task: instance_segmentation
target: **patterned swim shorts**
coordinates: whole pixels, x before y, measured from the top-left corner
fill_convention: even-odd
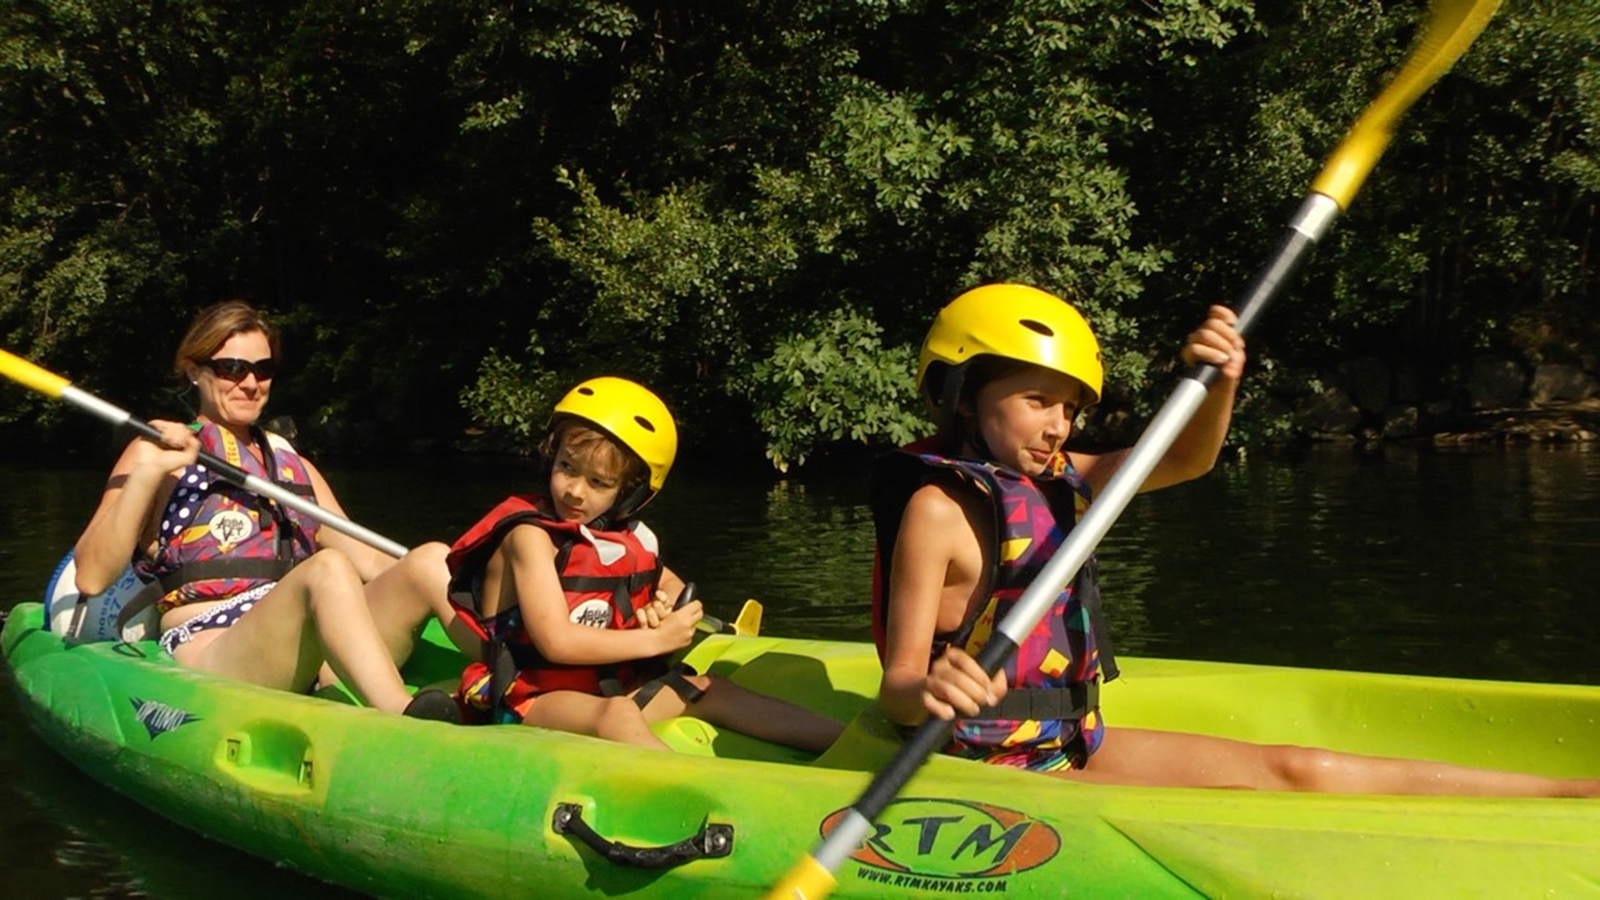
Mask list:
[[[1046,749],[1034,748],[995,748],[990,752],[977,752],[968,747],[956,755],[988,764],[1018,768],[1045,773],[1064,770],[1081,769],[1086,759],[1082,754],[1071,752],[1061,748]]]
[[[178,647],[191,641],[197,634],[209,630],[231,627],[263,597],[276,586],[276,582],[269,582],[234,596],[162,633],[159,640],[160,646],[170,657]]]

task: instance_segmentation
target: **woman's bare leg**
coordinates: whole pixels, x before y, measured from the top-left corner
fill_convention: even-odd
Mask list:
[[[627,697],[599,697],[575,691],[557,691],[540,695],[530,706],[522,724],[593,736],[657,750],[670,750],[668,746],[654,735],[634,701]]]
[[[396,666],[402,666],[409,657],[422,630],[430,618],[438,618],[457,647],[473,659],[481,658],[482,649],[476,636],[460,619],[448,600],[448,571],[445,560],[450,547],[440,542],[430,542],[414,548],[367,585],[365,591],[375,624]]]
[[[303,691],[312,683],[324,661],[370,706],[400,713],[411,699],[375,627],[358,574],[348,558],[336,550],[322,550],[299,564],[232,627],[202,632],[176,650],[174,657],[181,664],[277,689]]]
[[[842,733],[844,725],[793,703],[750,690],[719,676],[694,675],[685,677],[687,681],[706,693],[691,706],[669,687],[661,689],[644,709],[644,721],[653,722],[687,713],[719,727],[725,727],[759,739],[816,753],[826,750]]]
[[[1181,787],[1202,787],[1359,794],[1417,794],[1483,796],[1600,796],[1600,780],[1552,778],[1419,760],[1358,755],[1289,745],[1261,745],[1208,736],[1130,728],[1107,728],[1103,743],[1083,771],[1051,773],[1065,778],[1102,783]]]

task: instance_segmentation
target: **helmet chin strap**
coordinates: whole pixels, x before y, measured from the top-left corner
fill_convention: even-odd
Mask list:
[[[590,527],[599,530],[609,530],[630,518],[652,495],[647,479],[633,488],[626,496],[620,497],[610,508],[590,522]]]

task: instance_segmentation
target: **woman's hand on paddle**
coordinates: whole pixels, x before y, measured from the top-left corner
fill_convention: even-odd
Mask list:
[[[1006,695],[1007,687],[1003,672],[988,676],[975,659],[959,648],[950,645],[943,655],[934,661],[925,680],[922,697],[924,706],[930,716],[947,720],[962,716],[974,716],[982,707],[993,705]]]
[[[1194,331],[1190,333],[1181,352],[1181,357],[1186,365],[1205,363],[1218,367],[1224,377],[1236,381],[1242,376],[1246,358],[1244,337],[1235,329],[1238,317],[1229,307],[1213,304],[1206,320]]]
[[[164,475],[192,464],[197,460],[200,447],[196,434],[185,424],[166,420],[152,420],[148,423],[162,434],[159,442],[143,436],[133,443],[132,455],[133,466]]]

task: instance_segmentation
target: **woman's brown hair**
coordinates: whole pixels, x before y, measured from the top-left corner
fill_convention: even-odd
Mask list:
[[[192,321],[177,349],[174,359],[174,370],[181,381],[187,378],[187,366],[210,358],[222,344],[235,335],[245,333],[260,332],[267,337],[272,358],[277,359],[280,351],[278,331],[261,312],[242,300],[231,300],[215,304],[200,311]]]

